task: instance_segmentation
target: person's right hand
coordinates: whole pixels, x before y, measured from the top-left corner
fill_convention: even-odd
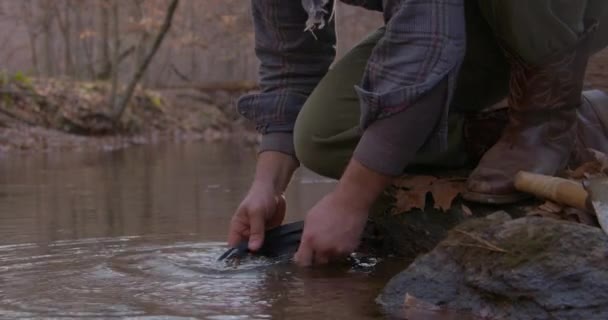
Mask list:
[[[283,194],[290,180],[293,173],[299,165],[295,158],[282,152],[266,151],[260,154],[257,161],[255,178],[250,190],[236,211],[231,221],[228,239],[229,246],[234,247],[243,241],[248,240],[248,246],[251,251],[257,251],[263,245],[265,230],[281,225],[285,216],[286,204]]]
[[[249,191],[249,192],[236,211],[231,221],[229,235],[229,245],[233,247],[242,241],[248,240],[249,246],[249,250],[254,251],[259,250],[263,243],[266,229],[276,227],[281,225],[284,219],[286,210],[286,203],[284,195],[274,195],[274,189],[254,184]]]

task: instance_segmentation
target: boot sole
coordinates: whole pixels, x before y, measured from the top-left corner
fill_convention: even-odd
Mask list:
[[[462,198],[467,201],[479,203],[484,204],[499,205],[503,205],[516,203],[531,198],[531,195],[523,193],[516,193],[499,195],[495,194],[489,194],[467,191],[462,194]]]

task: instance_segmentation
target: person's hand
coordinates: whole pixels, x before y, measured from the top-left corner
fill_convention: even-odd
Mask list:
[[[230,246],[235,246],[242,241],[249,240],[249,250],[256,251],[263,245],[265,230],[281,225],[285,217],[286,205],[285,198],[281,195],[275,195],[273,189],[266,187],[254,184],[245,198],[236,211],[231,221],[228,241]]]
[[[369,209],[364,206],[359,206],[355,203],[347,198],[341,197],[340,194],[334,191],[326,196],[311,209],[308,213],[305,220],[305,226],[300,247],[295,257],[296,263],[301,266],[321,265],[326,264],[335,259],[344,257],[356,250],[359,244],[361,235],[366,225]]]
[[[326,264],[332,260],[346,256],[354,251],[358,247],[362,233],[365,227],[370,208],[377,197],[392,181],[392,177],[379,174],[365,167],[354,159],[347,168],[334,191],[326,196],[311,209],[306,216],[304,229],[300,246],[294,258],[296,263],[301,266],[321,265]]]
[[[233,247],[246,240],[251,251],[258,251],[263,243],[265,230],[281,225],[284,219],[286,210],[286,202],[283,193],[288,184],[292,174],[298,165],[293,157],[276,152],[269,151],[260,154],[256,169],[256,176],[248,193],[237,209],[231,220],[228,238],[228,244]]]

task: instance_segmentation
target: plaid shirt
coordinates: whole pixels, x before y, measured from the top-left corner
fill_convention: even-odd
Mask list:
[[[443,81],[447,81],[448,94],[443,108],[437,116],[440,124],[430,136],[421,137],[426,150],[444,149],[447,144],[447,112],[457,73],[465,52],[464,0],[342,0],[345,2],[384,12],[385,34],[373,51],[360,84],[355,89],[359,97],[362,112],[361,129],[365,131],[373,123],[381,119],[389,118],[406,110]],[[252,0],[253,17],[256,37],[255,50],[260,62],[260,78],[261,92],[244,96],[238,101],[237,108],[240,114],[256,123],[258,131],[265,136],[275,133],[291,134],[297,115],[308,96],[326,73],[335,56],[336,33],[333,20],[327,21],[333,9],[333,0]],[[263,149],[275,149],[293,154],[293,145],[285,141],[271,146],[265,145],[263,136]],[[380,170],[393,175],[397,169]],[[413,115],[410,121],[417,121]],[[419,150],[410,150],[413,154]]]

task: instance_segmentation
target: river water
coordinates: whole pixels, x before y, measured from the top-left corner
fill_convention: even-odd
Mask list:
[[[91,319],[349,319],[372,319],[383,318],[374,300],[388,279],[404,265],[398,261],[382,261],[372,268],[363,269],[344,266],[301,270],[293,265],[257,259],[235,266],[217,262],[217,257],[227,248],[224,243],[231,215],[244,195],[252,178],[255,159],[253,150],[228,144],[185,143],[138,147],[110,152],[56,152],[32,155],[0,155],[0,318]],[[333,182],[300,169],[288,190],[288,222],[302,219],[307,209],[333,186]]]

